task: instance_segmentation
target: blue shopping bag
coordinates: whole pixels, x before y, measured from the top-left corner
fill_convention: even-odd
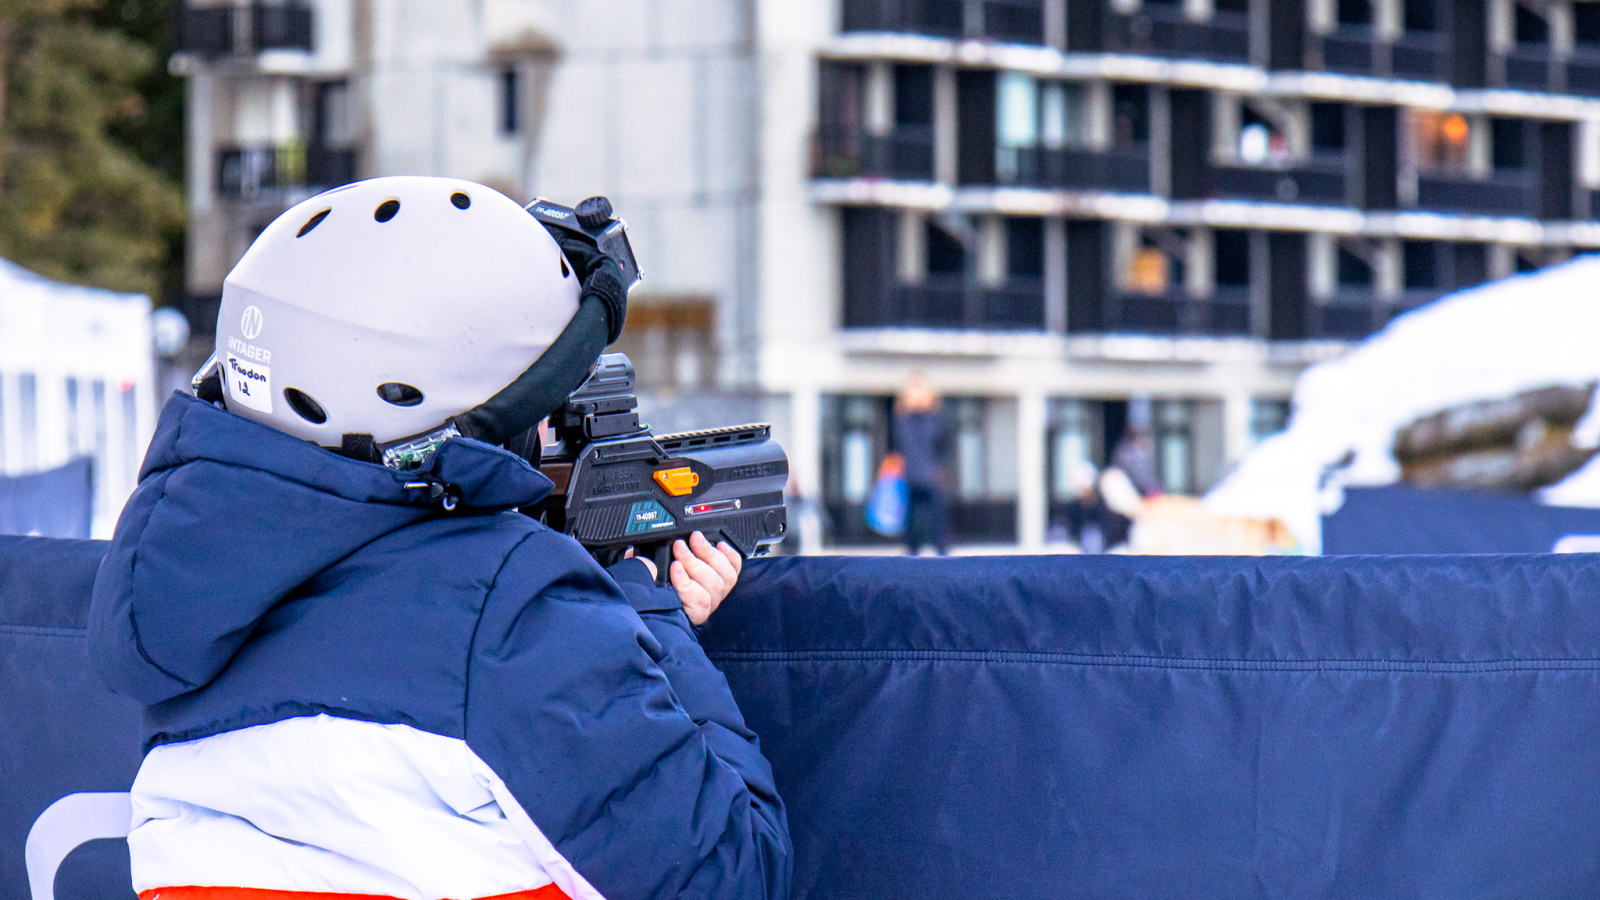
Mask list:
[[[896,537],[904,534],[909,500],[909,490],[903,474],[904,470],[903,458],[896,452],[885,457],[866,508],[867,525],[875,532],[886,537]]]

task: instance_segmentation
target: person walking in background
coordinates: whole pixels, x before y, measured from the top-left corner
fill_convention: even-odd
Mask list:
[[[948,504],[946,490],[949,477],[951,443],[948,429],[940,411],[940,398],[919,371],[907,381],[896,401],[893,425],[895,442],[904,459],[904,475],[909,492],[906,533],[908,552],[915,557],[924,545],[931,544],[938,556],[948,553]]]

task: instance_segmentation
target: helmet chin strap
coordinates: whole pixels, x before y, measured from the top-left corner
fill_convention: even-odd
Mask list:
[[[511,383],[483,403],[449,420],[462,435],[494,445],[503,445],[534,427],[559,407],[586,379],[606,345],[610,331],[609,314],[600,296],[586,293],[571,321],[538,359]]]
[[[537,360],[515,380],[480,405],[451,418],[435,429],[379,445],[367,434],[344,434],[338,452],[351,458],[389,464],[389,457],[420,461],[447,438],[460,435],[500,447],[520,438],[526,444],[528,433],[556,409],[585,381],[606,344],[610,330],[609,313],[601,297],[586,293],[570,322]],[[421,463],[396,462],[395,467],[405,469]]]

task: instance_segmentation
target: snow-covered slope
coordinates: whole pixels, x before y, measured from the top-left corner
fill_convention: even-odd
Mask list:
[[[1582,385],[1600,379],[1600,254],[1456,293],[1402,316],[1343,357],[1305,370],[1296,386],[1289,429],[1265,441],[1205,497],[1206,505],[1218,514],[1282,519],[1310,553],[1320,551],[1320,516],[1338,507],[1342,485],[1379,485],[1397,481],[1400,469],[1389,451],[1396,431],[1418,417],[1450,406],[1554,384]],[[1548,503],[1600,507],[1600,462],[1600,457],[1540,495]],[[1600,416],[1592,409],[1577,431],[1580,441],[1600,442]]]

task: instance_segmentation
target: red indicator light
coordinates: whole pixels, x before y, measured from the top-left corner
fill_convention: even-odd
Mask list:
[[[689,516],[701,515],[710,513],[736,510],[740,509],[741,503],[739,499],[724,500],[690,505],[685,507],[685,514]]]

